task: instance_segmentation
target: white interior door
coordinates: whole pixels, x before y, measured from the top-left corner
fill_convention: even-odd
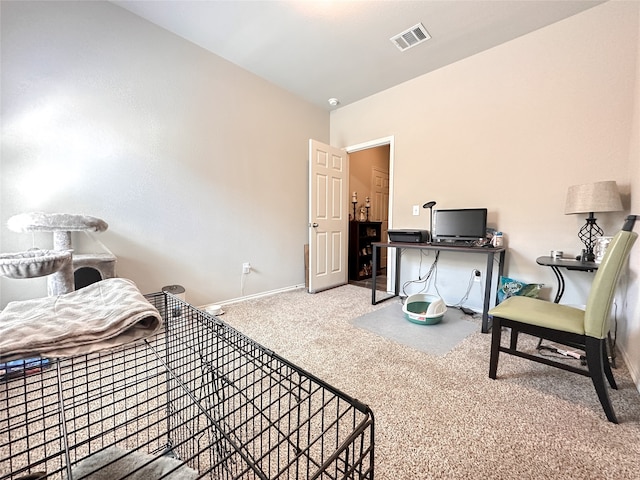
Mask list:
[[[348,283],[348,269],[347,265],[348,253],[348,156],[345,151],[310,139],[309,146],[309,280],[308,291],[312,293]]]

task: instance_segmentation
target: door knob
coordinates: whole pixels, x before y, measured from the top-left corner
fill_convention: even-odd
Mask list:
[[[315,228],[316,228],[320,225],[319,224],[314,222],[311,226]]]

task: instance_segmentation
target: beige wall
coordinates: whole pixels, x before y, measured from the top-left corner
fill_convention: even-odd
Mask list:
[[[1,2],[2,153],[0,167],[0,252],[22,251],[34,246],[51,247],[51,234],[28,235],[7,231],[6,222],[14,214],[32,211],[82,213],[99,217],[109,223],[109,230],[98,237],[118,258],[117,275],[133,279],[143,292],[158,291],[163,285],[180,284],[187,289],[187,299],[197,305],[304,284],[303,246],[307,242],[308,138],[328,142],[329,114],[214,55],[108,2]],[[10,300],[47,295],[44,280],[1,280],[0,309]],[[254,268],[241,289],[242,262],[250,262]]]
[[[395,136],[392,228],[423,228],[425,211],[418,217],[411,216],[411,205],[437,200],[437,208],[488,207],[490,225],[504,231],[509,251],[507,273],[516,279],[546,284],[544,295],[548,298],[557,284],[550,270],[536,265],[535,258],[557,248],[575,256],[582,248],[576,233],[585,220],[577,215],[563,215],[566,191],[569,185],[604,180],[616,180],[622,192],[625,207],[629,209],[631,190],[638,191],[638,10],[639,2],[609,2],[564,20],[331,113],[331,144],[345,147],[384,137]],[[441,258],[437,285],[448,303],[456,303],[464,293],[471,268],[483,268],[482,260],[453,258]],[[636,290],[629,290],[629,306],[619,311],[619,323],[630,326],[622,343],[640,380],[640,353],[629,353],[640,337],[637,279],[639,246],[635,247],[631,276]],[[563,303],[584,305],[592,275],[569,271]],[[600,214],[598,220],[608,234],[621,227],[624,214]],[[468,302],[478,307],[480,294],[475,285]],[[410,264],[402,273],[416,276],[418,266]],[[632,208],[640,214],[640,205],[635,197]]]
[[[625,287],[626,299],[624,303],[624,313],[621,317],[620,329],[621,348],[625,356],[626,363],[633,369],[633,374],[640,389],[640,332],[640,240],[638,240],[630,258],[630,272],[622,285]],[[637,54],[636,61],[635,93],[632,101],[633,109],[633,118],[629,157],[629,173],[631,197],[631,213],[640,215],[640,34],[636,39]],[[640,7],[635,15],[640,25]],[[634,230],[640,233],[640,218]]]

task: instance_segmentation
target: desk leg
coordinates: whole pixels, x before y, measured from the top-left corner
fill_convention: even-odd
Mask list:
[[[372,276],[372,305],[376,305],[377,278],[378,264],[377,266],[378,260],[377,262],[378,256],[378,246],[374,244],[373,249],[372,269],[373,267]]]
[[[561,273],[558,268],[559,267],[554,266],[550,266],[555,275],[558,282],[558,289],[556,295],[554,299],[554,303],[559,303],[563,295],[565,288],[565,284],[564,279]]]
[[[503,276],[504,272],[505,255],[505,251],[501,251],[503,252],[500,252],[498,262],[499,260],[498,273],[498,281]],[[498,292],[499,288],[496,288],[495,295],[495,303],[497,306],[498,302]]]
[[[481,333],[488,333],[492,326],[492,321],[489,319],[488,312],[490,305],[490,301],[491,295],[493,270],[494,254],[492,251],[487,254],[487,260],[485,276],[485,285],[484,300],[482,320],[482,326]],[[498,270],[498,278],[502,277],[504,269],[505,252],[503,251],[499,253],[498,263],[499,261]],[[497,306],[498,300],[498,292],[496,288],[495,297],[495,303]]]
[[[401,267],[401,263],[402,249],[396,248],[395,268],[395,272],[394,293],[397,297],[400,293],[400,289]]]
[[[490,328],[488,314],[489,307],[491,294],[491,290],[493,270],[493,265],[494,253],[490,251],[487,255],[487,261],[485,275],[485,279],[484,300],[482,316],[482,322],[481,333],[488,333]]]
[[[372,266],[373,270],[372,275],[372,305],[378,304],[396,296],[398,296],[400,280],[400,257],[398,249],[396,247],[396,256],[395,289],[395,294],[378,300],[376,298],[377,283],[378,253],[378,248],[387,248],[387,252],[392,247],[375,245],[373,247],[373,257]]]

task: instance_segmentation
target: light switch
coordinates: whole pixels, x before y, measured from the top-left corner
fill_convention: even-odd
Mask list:
[[[414,216],[418,216],[419,214],[419,205],[413,205],[413,214]]]

